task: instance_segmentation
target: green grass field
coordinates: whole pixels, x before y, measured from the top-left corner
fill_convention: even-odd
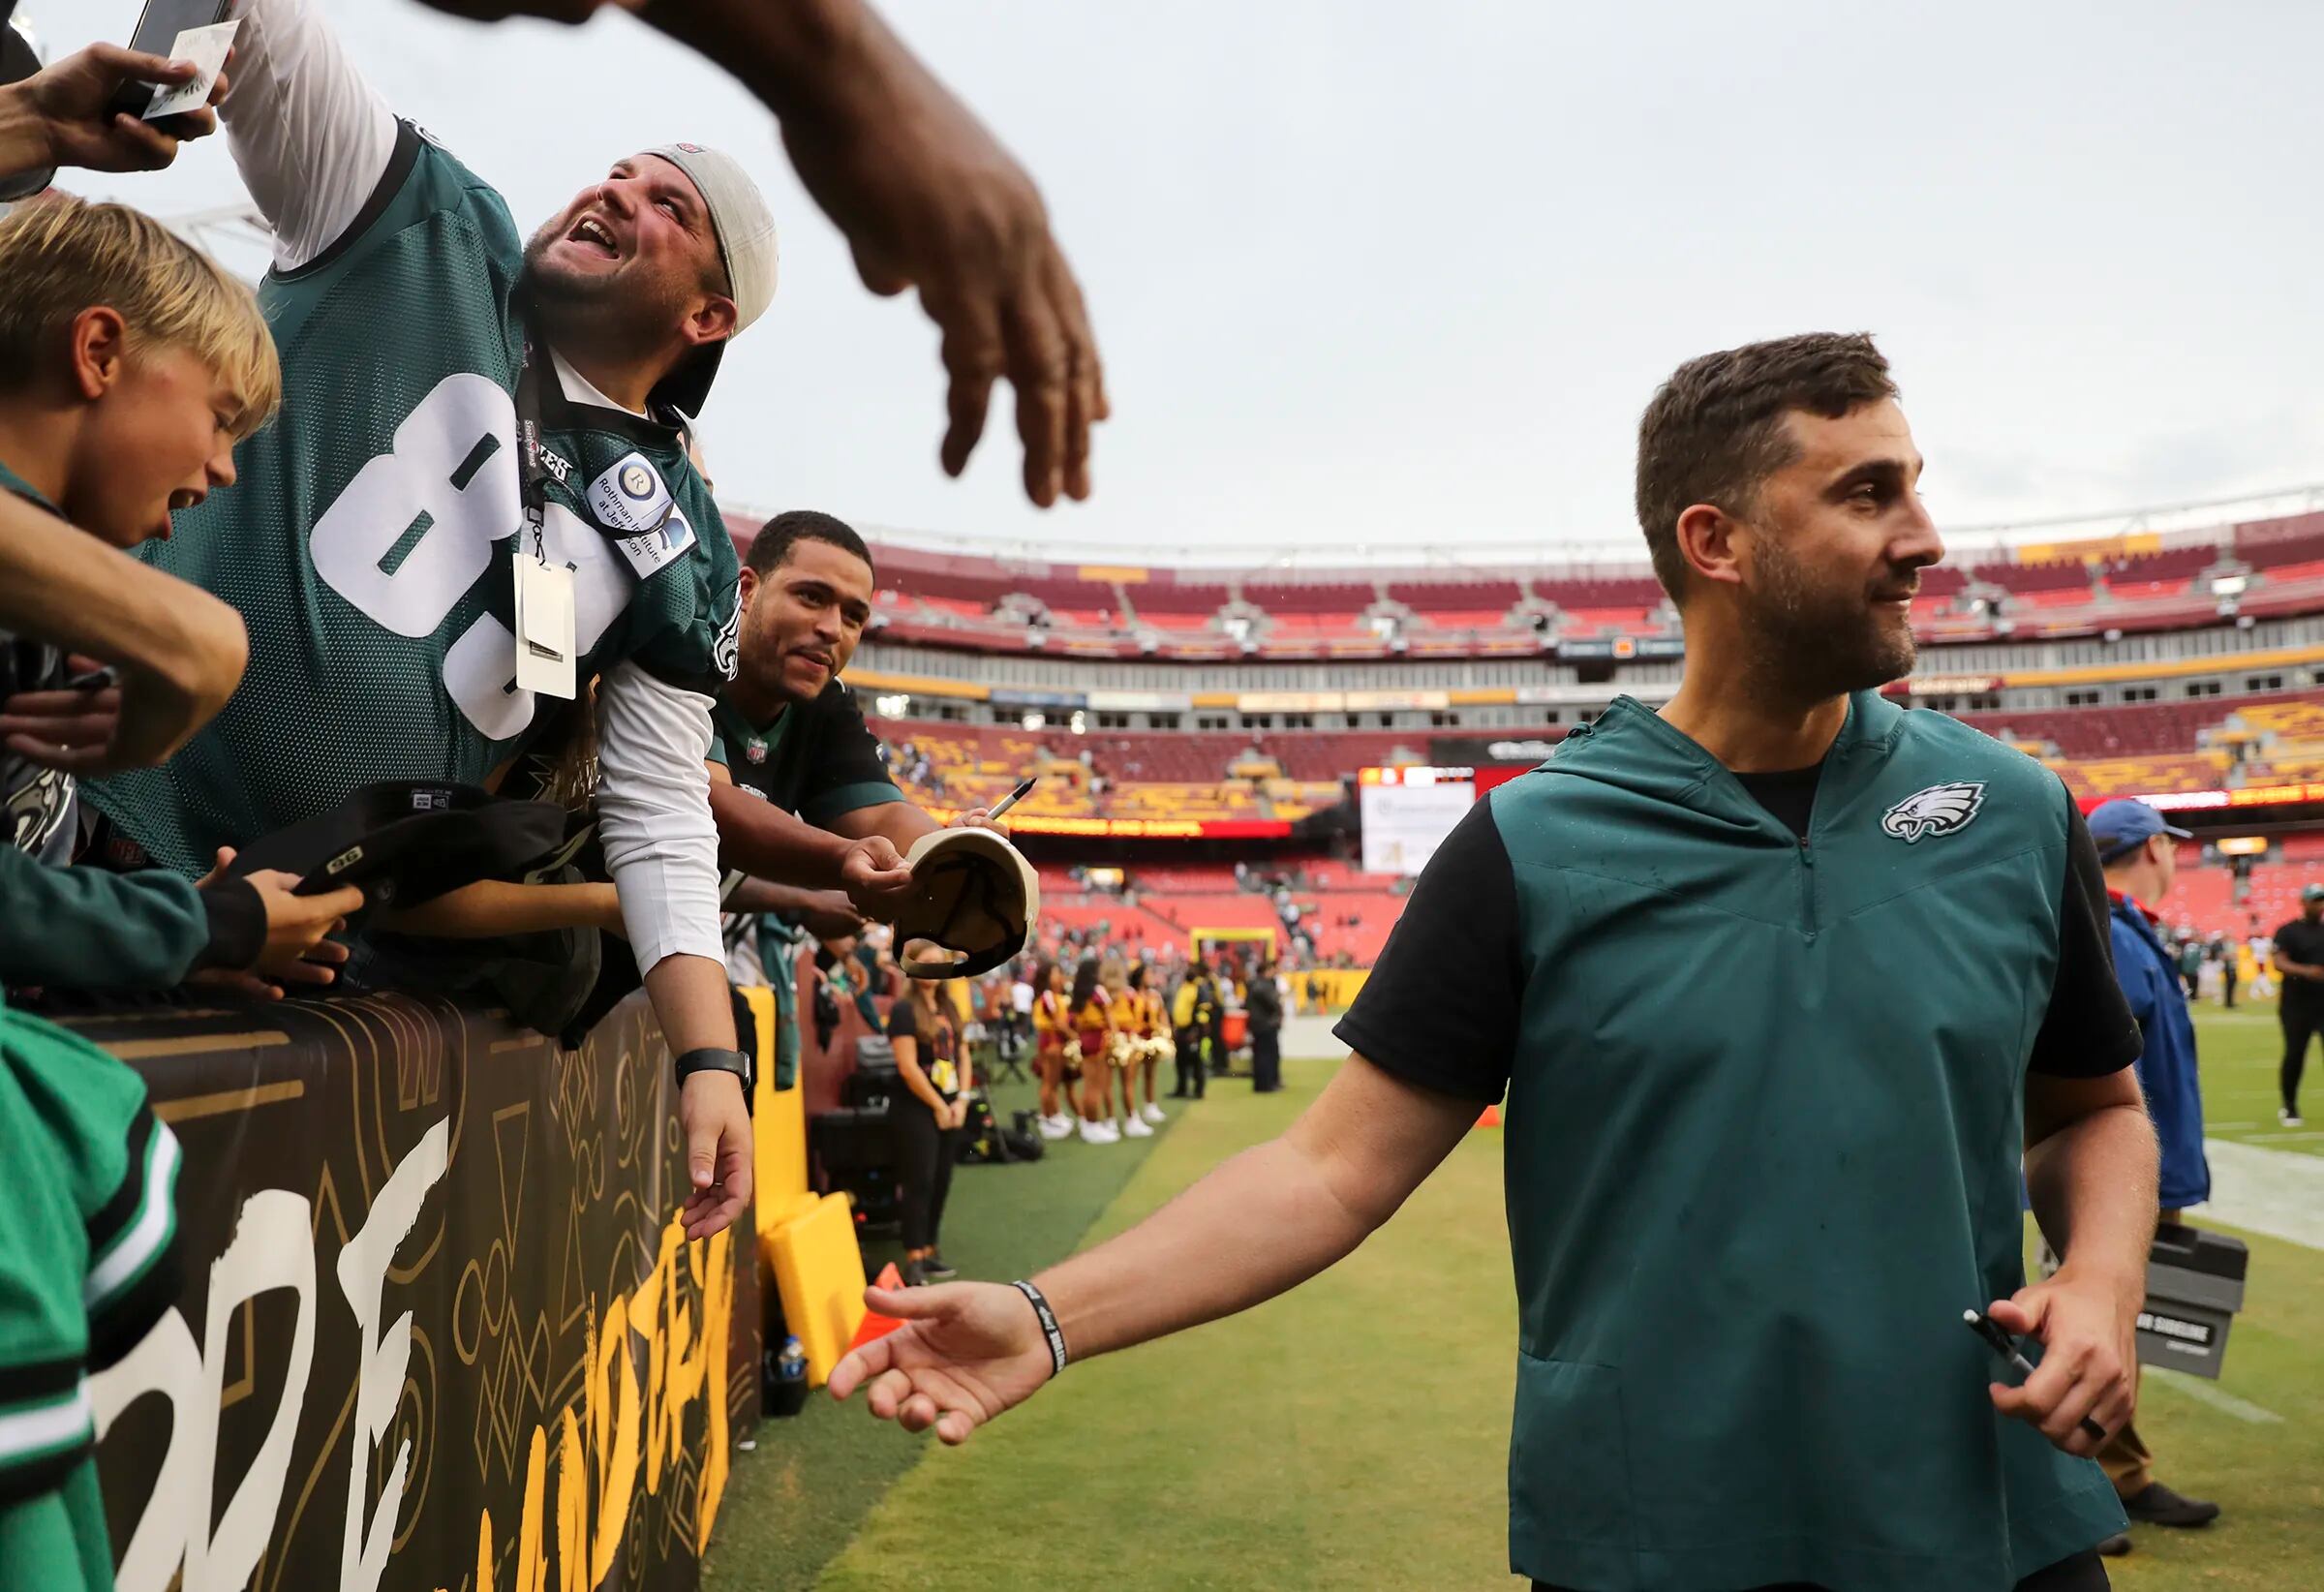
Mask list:
[[[997,1589],[1505,1588],[1505,1461],[1514,1309],[1501,1202],[1498,1134],[1476,1132],[1386,1229],[1325,1277],[1248,1315],[1084,1366],[960,1449],[948,1451],[816,1395],[801,1419],[761,1424],[756,1451],[739,1459],[705,1578],[721,1592]],[[2250,1298],[2235,1328],[2222,1384],[2150,1377],[2140,1419],[2166,1481],[2226,1506],[2223,1519],[2199,1534],[2140,1530],[2134,1554],[2109,1564],[2117,1586],[2144,1591],[2324,1588],[2324,1253],[2275,1239],[2245,1234],[2252,1248]],[[1331,1062],[1292,1062],[1283,1094],[1261,1099],[1230,1081],[1152,1140],[1101,1148],[1066,1142],[1036,1166],[960,1169],[944,1246],[966,1275],[1017,1276],[1132,1224],[1224,1157],[1281,1129],[1324,1085]],[[2201,1022],[2208,1109],[2226,1138],[2288,1151],[2324,1154],[2324,1134],[2287,1135],[2275,1123],[2273,1014],[2209,1010]],[[2324,1077],[2310,1105],[2324,1118]]]
[[[2324,1156],[2324,1047],[2310,1053],[2302,1091],[2303,1109],[2312,1119],[2302,1129],[2286,1129],[2278,1120],[2278,1068],[2281,1040],[2273,1003],[2241,1002],[2235,1011],[2223,1011],[2214,1002],[2198,1008],[2198,1046],[2202,1055],[2207,1135],[2264,1148]]]

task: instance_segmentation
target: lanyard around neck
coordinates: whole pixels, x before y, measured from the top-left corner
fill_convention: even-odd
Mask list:
[[[656,522],[641,529],[622,529],[606,525],[588,503],[588,494],[572,490],[575,467],[547,444],[543,432],[543,382],[555,380],[554,373],[544,370],[539,342],[527,331],[514,400],[519,433],[520,492],[535,559],[546,565],[544,531],[548,480],[553,479],[569,490],[579,505],[574,514],[602,536],[619,541],[661,533],[676,509],[675,492],[664,492],[667,499]]]

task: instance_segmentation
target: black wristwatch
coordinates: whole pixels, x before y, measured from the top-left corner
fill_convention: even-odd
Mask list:
[[[682,1054],[675,1058],[674,1070],[677,1081],[682,1085],[690,1076],[696,1073],[714,1070],[731,1073],[741,1080],[747,1106],[750,1104],[754,1089],[754,1067],[749,1057],[741,1051],[718,1048],[700,1048]]]

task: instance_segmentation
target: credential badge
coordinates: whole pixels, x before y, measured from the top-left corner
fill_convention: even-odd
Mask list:
[[[585,492],[588,505],[600,524],[614,532],[639,535],[665,529],[664,517],[670,508],[671,497],[662,479],[641,453],[631,451],[596,476]]]

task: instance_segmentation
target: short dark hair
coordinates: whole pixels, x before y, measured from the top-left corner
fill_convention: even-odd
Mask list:
[[[1682,594],[1687,566],[1676,536],[1676,521],[1688,506],[1704,502],[1746,517],[1766,478],[1794,461],[1797,453],[1782,422],[1793,409],[1836,419],[1861,405],[1896,397],[1898,389],[1870,334],[1809,333],[1705,354],[1681,365],[1658,390],[1640,419],[1635,501],[1657,578],[1674,600]]]
[[[794,546],[801,541],[819,541],[837,547],[863,561],[876,578],[876,566],[867,544],[853,528],[832,515],[817,510],[787,510],[767,521],[752,538],[744,564],[763,579],[788,560]]]

